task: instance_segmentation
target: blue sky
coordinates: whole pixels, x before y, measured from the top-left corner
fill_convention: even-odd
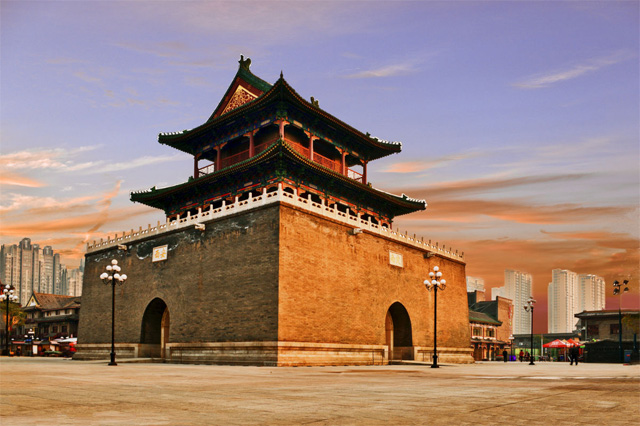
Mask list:
[[[157,133],[192,128],[203,123],[217,105],[236,72],[240,53],[252,58],[252,71],[266,81],[275,82],[281,72],[302,97],[319,99],[320,107],[360,130],[387,140],[403,141],[403,152],[371,164],[368,172],[375,187],[427,200],[428,211],[396,219],[395,226],[466,252],[468,275],[485,277],[488,287],[500,286],[505,267],[532,272],[537,299],[543,303],[553,267],[603,275],[607,280],[631,274],[635,288],[628,305],[638,307],[639,103],[639,2],[447,2],[413,1],[237,2],[123,1],[115,2],[1,1],[0,150],[0,243],[14,243],[25,236],[61,251],[69,266],[78,263],[86,242],[162,219],[162,213],[128,201],[130,190],[181,183],[192,173],[192,159],[156,142]]]

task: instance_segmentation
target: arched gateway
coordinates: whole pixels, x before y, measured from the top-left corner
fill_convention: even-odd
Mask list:
[[[405,307],[400,302],[396,302],[387,310],[385,329],[386,327],[386,343],[389,349],[389,360],[414,360],[413,350],[411,320]]]
[[[155,358],[165,358],[166,354],[166,345],[169,340],[169,332],[170,318],[169,311],[165,302],[159,298],[155,298],[149,304],[145,310],[142,321],[141,334],[141,344],[143,344],[143,351],[147,356]]]

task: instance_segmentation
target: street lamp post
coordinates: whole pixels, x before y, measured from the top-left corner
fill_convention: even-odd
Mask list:
[[[3,351],[4,355],[10,355],[9,342],[9,327],[10,321],[9,302],[18,302],[18,296],[14,294],[15,290],[8,284],[2,287],[2,294],[0,294],[0,301],[6,301],[6,324],[5,333],[6,337],[5,342],[5,347]]]
[[[514,337],[512,334],[509,336],[510,344],[510,361],[513,356],[513,349]]]
[[[618,295],[619,297],[619,342],[620,362],[624,364],[624,353],[622,343],[622,325],[621,304],[621,298],[623,293],[627,293],[629,290],[628,285],[629,281],[625,279],[621,285],[616,279],[613,283],[614,288],[613,295]]]
[[[114,259],[106,268],[106,272],[103,272],[100,277],[104,284],[110,284],[112,287],[112,311],[111,344],[110,362],[108,365],[116,366],[115,357],[115,338],[114,340],[115,332],[115,289],[116,283],[122,285],[126,281],[127,277],[125,274],[118,274],[121,270],[117,263],[119,263]]]
[[[533,319],[534,305],[536,302],[536,300],[530,297],[527,301],[524,306],[525,311],[529,312],[530,310],[531,314],[531,326],[530,349],[530,361],[529,365],[535,365],[534,361],[533,348]]]
[[[428,291],[434,290],[434,344],[433,363],[430,368],[439,368],[437,361],[438,357],[437,352],[437,297],[438,289],[444,290],[446,286],[446,279],[441,279],[442,275],[442,271],[441,273],[438,266],[434,266],[433,271],[429,272],[430,279],[423,281]]]

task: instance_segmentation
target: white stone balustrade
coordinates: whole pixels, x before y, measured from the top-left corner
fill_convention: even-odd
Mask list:
[[[255,197],[251,192],[248,199],[241,201],[236,197],[234,203],[227,205],[224,201],[221,207],[203,210],[199,208],[197,214],[192,215],[188,213],[186,217],[171,221],[168,219],[163,223],[159,221],[155,227],[150,225],[144,230],[141,226],[138,231],[123,232],[121,236],[116,235],[87,245],[87,253],[114,246],[127,244],[147,237],[185,228],[216,219],[248,210],[255,207],[279,202],[300,208],[357,228],[438,254],[451,259],[463,260],[464,254],[452,249],[419,239],[399,232],[373,223],[369,220],[362,220],[359,214],[355,216],[325,205],[324,200],[319,204],[311,200],[310,196],[306,198],[300,197],[283,190],[280,183],[277,190],[269,193],[264,190]]]

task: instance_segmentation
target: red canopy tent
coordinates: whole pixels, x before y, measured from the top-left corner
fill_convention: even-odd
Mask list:
[[[565,360],[566,358],[566,348],[570,347],[571,345],[570,343],[563,341],[559,339],[557,339],[553,341],[543,345],[543,347],[547,348],[558,349],[563,349],[562,353]]]
[[[557,339],[553,341],[543,345],[543,347],[548,348],[566,348],[570,346],[568,345],[564,342],[561,340]]]

